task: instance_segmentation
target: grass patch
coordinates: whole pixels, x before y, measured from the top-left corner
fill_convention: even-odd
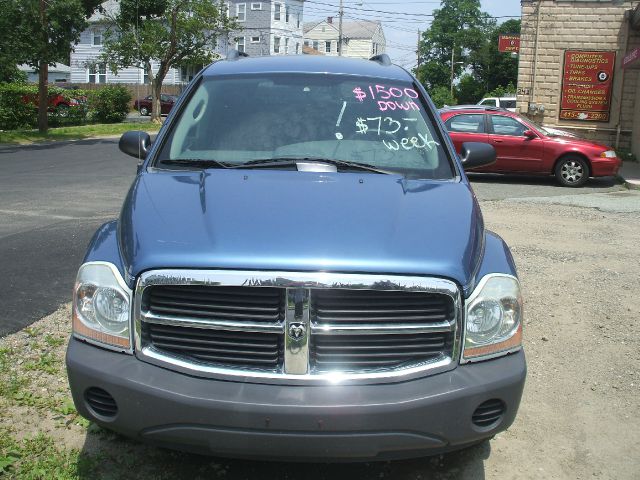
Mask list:
[[[1,429],[0,434],[0,476],[5,475],[9,478],[32,480],[58,479],[62,480],[82,478],[97,478],[94,474],[96,462],[93,457],[82,454],[75,450],[67,450],[57,448],[53,439],[43,434],[19,442],[13,437],[8,429]]]
[[[141,130],[153,133],[159,131],[160,125],[152,123],[121,123],[117,124],[100,124],[55,128],[51,128],[46,134],[42,134],[35,130],[26,130],[0,131],[0,144],[28,144],[36,142],[69,140],[73,140],[103,136],[118,135],[130,130]]]
[[[25,368],[29,370],[36,370],[44,372],[53,375],[59,372],[59,362],[57,358],[53,353],[45,352],[41,354],[36,362],[30,362],[25,365]]]

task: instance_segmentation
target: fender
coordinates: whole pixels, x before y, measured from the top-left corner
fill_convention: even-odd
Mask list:
[[[114,220],[101,225],[94,235],[89,244],[83,263],[95,261],[109,262],[116,266],[122,277],[130,288],[134,289],[134,279],[129,278],[125,271],[120,251],[117,232],[118,228],[118,221]]]
[[[479,282],[485,275],[495,273],[502,273],[518,277],[515,263],[513,257],[509,248],[505,242],[500,236],[493,232],[485,230],[484,252],[481,263],[476,275],[473,279],[471,283],[464,287],[464,294],[465,298],[469,297]]]

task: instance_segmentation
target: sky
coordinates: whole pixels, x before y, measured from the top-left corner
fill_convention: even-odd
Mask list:
[[[386,38],[386,51],[390,56],[392,61],[407,68],[413,68],[416,64],[416,48],[418,36],[418,30],[425,30],[429,26],[433,10],[439,8],[440,0],[408,0],[404,1],[396,0],[344,0],[344,21],[369,20],[381,20]],[[481,0],[482,10],[495,17],[503,17],[497,19],[499,24],[511,17],[520,17],[521,11],[520,0]],[[304,22],[319,20],[333,15],[337,23],[339,0],[305,0],[304,5]]]

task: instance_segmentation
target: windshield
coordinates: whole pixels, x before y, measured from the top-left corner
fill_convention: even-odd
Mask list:
[[[266,74],[203,79],[174,123],[156,163],[164,168],[180,168],[180,160],[199,160],[219,162],[218,167],[239,165],[249,162],[294,159],[305,159],[364,164],[413,177],[426,178],[453,178],[453,168],[434,126],[423,105],[422,99],[411,83],[349,76],[318,74]]]

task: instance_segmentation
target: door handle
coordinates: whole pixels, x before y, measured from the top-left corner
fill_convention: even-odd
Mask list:
[[[497,139],[493,139],[493,142],[496,143],[502,143],[503,141],[504,140]]]

